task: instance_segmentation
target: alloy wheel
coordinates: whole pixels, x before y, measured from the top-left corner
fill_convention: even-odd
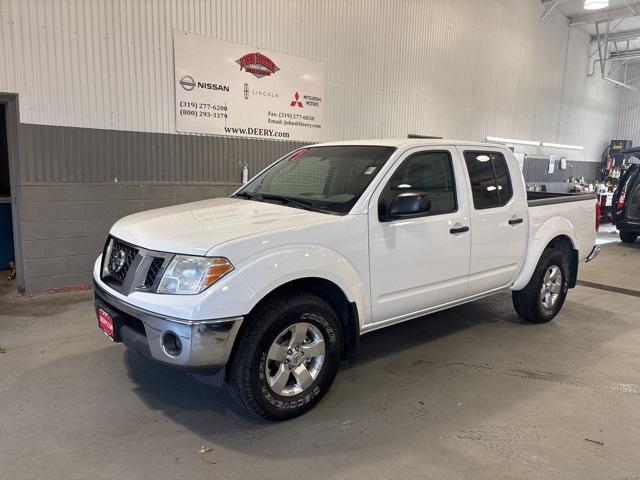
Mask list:
[[[551,265],[547,270],[543,278],[543,280],[540,295],[540,301],[545,309],[550,310],[554,307],[561,293],[563,279],[560,267],[556,265]]]
[[[310,323],[300,322],[292,325],[283,330],[276,338],[269,349],[267,356],[266,374],[268,384],[275,393],[282,396],[293,396],[305,391],[317,378],[324,363],[325,351],[325,343],[323,335],[317,327]]]

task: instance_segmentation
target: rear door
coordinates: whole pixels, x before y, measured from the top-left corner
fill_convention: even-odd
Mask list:
[[[516,161],[513,157],[499,150],[460,147],[468,176],[467,186],[471,200],[471,250],[468,289],[468,296],[480,294],[510,285],[523,263],[526,249],[528,230],[528,210],[523,179]]]
[[[624,213],[625,202],[627,195],[633,188],[640,165],[632,164],[622,177],[617,188],[614,192],[612,199],[612,222],[615,226],[619,221],[624,221],[625,211]]]
[[[635,166],[634,171],[630,176],[624,189],[625,194],[623,215],[626,220],[636,223],[636,222],[640,222],[640,167]]]
[[[470,254],[469,215],[463,166],[454,147],[444,148],[414,148],[403,154],[383,179],[372,196],[369,209],[370,272],[373,323],[398,321],[429,309],[465,297]],[[428,193],[431,200],[431,211],[419,217],[386,221],[378,214],[394,196],[404,191],[419,191]]]

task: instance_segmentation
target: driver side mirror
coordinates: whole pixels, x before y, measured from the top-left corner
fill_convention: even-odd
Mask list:
[[[429,194],[422,192],[409,191],[400,193],[392,199],[386,216],[388,220],[404,218],[410,218],[428,213],[431,209],[431,200]]]

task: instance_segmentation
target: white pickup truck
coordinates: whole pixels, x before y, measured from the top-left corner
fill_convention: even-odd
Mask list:
[[[510,289],[517,313],[528,322],[549,322],[561,309],[569,288],[576,285],[578,263],[596,257],[595,195],[528,194],[513,152],[500,145],[437,140],[379,140],[328,143],[298,149],[265,169],[229,198],[218,198],[138,213],[119,220],[113,227],[94,269],[95,300],[98,325],[111,339],[158,361],[224,380],[237,400],[254,413],[273,420],[292,418],[311,409],[330,388],[342,359],[355,360],[361,334]]]

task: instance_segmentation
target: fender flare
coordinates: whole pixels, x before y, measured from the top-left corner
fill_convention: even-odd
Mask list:
[[[571,243],[573,249],[577,249],[576,242],[576,236],[574,227],[568,219],[558,216],[549,218],[536,231],[534,237],[529,239],[525,262],[522,268],[511,287],[511,290],[520,290],[526,287],[529,282],[545,248],[556,238],[563,236],[568,238]]]
[[[247,306],[247,314],[261,301],[272,292],[282,286],[293,281],[314,278],[322,279],[332,283],[342,291],[349,302],[354,303],[357,309],[360,326],[369,318],[369,303],[365,293],[368,288],[364,283],[356,268],[344,257],[334,250],[322,246],[311,244],[296,244],[298,245],[285,246],[262,252],[259,256],[250,258],[248,262],[238,267],[239,271],[256,293],[250,300]]]

